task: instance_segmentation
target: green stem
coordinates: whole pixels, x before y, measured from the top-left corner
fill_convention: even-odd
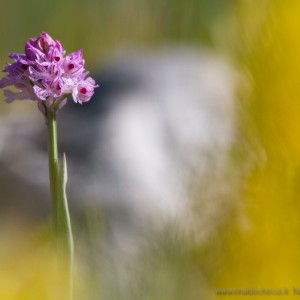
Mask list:
[[[49,168],[50,190],[51,196],[52,212],[53,224],[55,229],[57,235],[57,213],[59,197],[59,175],[58,158],[57,135],[57,129],[56,116],[55,112],[48,112],[47,116],[48,136],[48,150]]]
[[[73,268],[73,239],[70,218],[66,194],[67,172],[66,159],[64,154],[62,165],[59,171],[58,158],[57,135],[56,113],[52,111],[48,111],[46,117],[47,117],[48,135],[49,174],[52,209],[52,218],[55,231],[56,243],[59,253],[63,251],[64,256],[68,270],[68,275],[66,279],[67,290],[69,295],[67,299],[72,299],[72,290]]]

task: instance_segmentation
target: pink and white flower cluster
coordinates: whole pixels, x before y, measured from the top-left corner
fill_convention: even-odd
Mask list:
[[[65,52],[60,42],[53,40],[45,31],[37,38],[31,38],[25,45],[25,54],[10,54],[9,57],[15,61],[13,64],[8,63],[3,71],[9,73],[0,80],[0,88],[11,86],[15,87],[20,91],[16,92],[8,90],[4,90],[5,100],[9,103],[17,99],[24,100],[38,101],[39,106],[42,111],[51,106],[57,104],[56,109],[60,108],[65,105],[67,96],[71,94],[75,102],[81,104],[90,100],[94,93],[94,89],[98,86],[92,78],[87,76],[89,72],[85,70],[84,66],[85,62],[82,56],[82,50],[78,50],[65,56]]]

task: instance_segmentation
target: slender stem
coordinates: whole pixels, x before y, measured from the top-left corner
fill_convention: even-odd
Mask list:
[[[57,135],[56,113],[52,111],[48,111],[46,117],[47,117],[48,135],[49,174],[52,209],[52,213],[53,223],[55,230],[56,245],[59,252],[63,251],[65,262],[66,260],[67,274],[66,283],[69,296],[66,298],[72,300],[73,262],[73,239],[70,218],[66,194],[67,172],[66,159],[65,154],[59,171],[58,158]]]
[[[57,135],[57,131],[56,116],[55,112],[48,112],[47,115],[48,137],[48,150],[49,168],[50,190],[51,196],[52,212],[53,224],[57,233],[57,213],[59,197],[59,176],[58,158]]]

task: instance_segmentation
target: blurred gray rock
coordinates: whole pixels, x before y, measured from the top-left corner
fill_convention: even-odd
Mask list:
[[[67,153],[69,179],[68,188],[68,198],[73,211],[79,211],[89,206],[102,208],[109,240],[115,248],[130,252],[138,235],[145,231],[150,227],[156,230],[173,221],[179,229],[195,223],[192,203],[196,199],[202,208],[196,222],[199,235],[205,236],[219,219],[221,197],[211,197],[216,200],[208,202],[209,196],[200,194],[195,196],[191,191],[192,183],[206,184],[209,177],[213,183],[212,193],[228,188],[225,175],[228,164],[228,154],[235,138],[235,76],[229,65],[213,54],[202,50],[178,49],[171,49],[149,53],[133,53],[119,56],[101,68],[96,80],[100,85],[91,101],[82,106],[74,104],[70,99],[67,106],[58,114],[59,140],[59,150]],[[19,209],[25,214],[44,217],[49,212],[48,172],[46,147],[47,136],[43,118],[32,104],[32,112],[12,110],[6,117],[1,119],[1,133],[0,154],[1,206],[11,210]]]

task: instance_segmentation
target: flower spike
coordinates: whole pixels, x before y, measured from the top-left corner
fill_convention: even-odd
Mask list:
[[[11,86],[17,88],[19,92],[12,92],[4,89],[5,101],[9,103],[17,99],[22,100],[26,100],[37,101],[40,109],[46,107],[41,103],[45,101],[46,105],[49,108],[49,103],[53,103],[53,109],[59,110],[65,105],[66,101],[62,101],[71,94],[75,103],[81,104],[90,100],[94,93],[94,89],[100,86],[90,77],[87,77],[88,73],[84,67],[85,62],[83,58],[82,49],[76,51],[65,56],[65,51],[59,41],[55,41],[48,33],[44,32],[37,38],[31,38],[26,42],[24,54],[11,54],[8,56],[16,62],[6,65],[3,71],[7,73],[0,81],[0,88]],[[57,101],[58,105],[55,105]]]

